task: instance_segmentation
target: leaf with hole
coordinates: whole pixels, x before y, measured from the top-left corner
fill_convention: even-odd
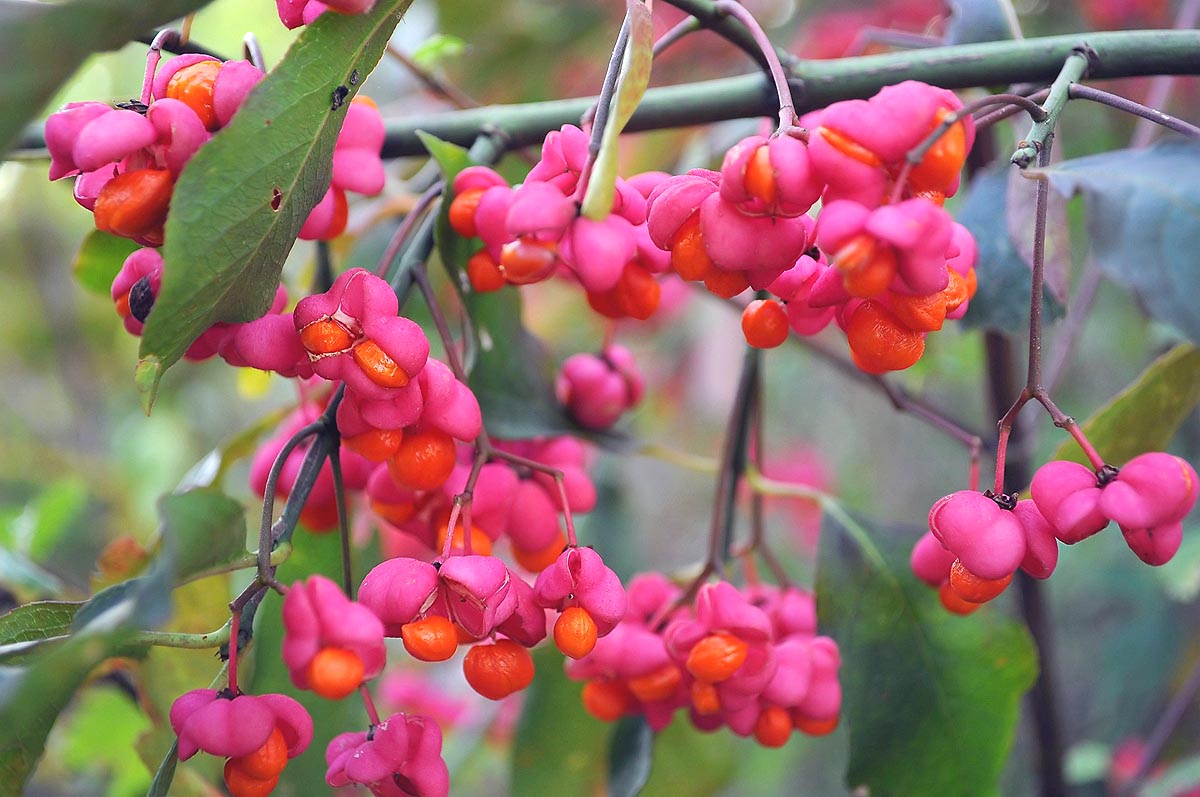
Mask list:
[[[263,315],[274,297],[283,265],[305,220],[329,187],[334,145],[349,103],[379,60],[395,27],[412,0],[386,0],[364,15],[323,14],[299,36],[282,60],[249,95],[230,123],[201,148],[185,167],[175,188],[165,231],[163,283],[143,333],[136,382],[147,410],[152,406],[161,376],[205,329],[217,321],[245,322]],[[344,92],[342,104],[330,103],[333,91]],[[349,80],[356,70],[361,79]]]

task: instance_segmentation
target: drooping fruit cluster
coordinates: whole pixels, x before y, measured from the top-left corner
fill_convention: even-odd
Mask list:
[[[187,760],[200,751],[227,759],[224,770],[225,783],[233,797],[265,797],[275,786],[288,760],[302,753],[313,739],[313,722],[307,711],[294,699],[282,694],[248,695],[227,690],[197,689],[184,694],[175,700],[170,710],[169,721],[178,738],[179,760]]]
[[[667,257],[651,243],[646,227],[646,195],[665,174],[649,173],[626,180],[618,178],[611,214],[599,222],[580,215],[580,177],[588,158],[588,135],[576,127],[569,125],[548,134],[543,144],[541,158],[520,186],[513,188],[494,170],[479,166],[466,168],[455,177],[449,216],[451,227],[464,238],[479,238],[484,246],[467,263],[467,275],[476,291],[498,290],[507,284],[520,285],[542,281],[559,272],[570,275],[582,285],[594,310],[607,317],[647,319],[656,311],[662,293],[655,276],[667,270]]]
[[[612,343],[598,354],[582,353],[572,355],[563,364],[556,382],[556,392],[558,400],[581,426],[594,430],[604,430],[615,424],[622,414],[640,402],[644,389],[644,380],[631,352],[623,346]]]
[[[1018,567],[1039,580],[1050,577],[1058,562],[1058,542],[1073,544],[1094,535],[1115,519],[1132,551],[1147,564],[1163,565],[1175,555],[1182,538],[1182,521],[1198,499],[1197,473],[1186,461],[1168,454],[1157,452],[1139,455],[1120,469],[1107,465],[1095,470],[1073,462],[1053,461],[1039,468],[1030,486],[1031,499],[1017,500],[1015,496],[961,491],[936,501],[929,514],[929,532],[915,544],[910,562],[919,579],[938,589],[943,605],[952,612],[966,615],[1004,591]]]
[[[567,510],[576,515],[591,511],[596,503],[596,489],[587,472],[587,453],[582,443],[570,437],[517,441],[491,441],[497,448],[563,473],[562,491],[550,475],[503,461],[488,462],[481,467],[473,488],[470,511],[459,514],[450,542],[452,552],[488,555],[496,542],[506,538],[516,563],[531,574],[539,573],[555,560],[568,542],[562,527]],[[379,522],[384,553],[389,556],[431,555],[445,549],[454,497],[465,489],[472,467],[473,453],[462,446],[450,476],[439,489],[425,492],[401,486],[387,468],[377,468],[368,481],[366,489],[369,504]]]
[[[1130,549],[1145,563],[1155,566],[1165,564],[1176,554],[1182,539],[1182,521],[1196,503],[1199,487],[1195,469],[1181,458],[1162,452],[1152,452],[1137,456],[1119,469],[1107,465],[1095,471],[1072,462],[1058,461],[1046,463],[1035,474],[1029,490],[1033,499],[1052,525],[1059,540],[1067,544],[1073,544],[1102,531],[1112,520],[1117,523]]]
[[[628,588],[629,608],[624,621],[609,635],[598,641],[593,652],[566,665],[569,677],[586,682],[582,698],[587,711],[601,720],[612,721],[629,714],[642,714],[655,730],[666,726],[678,710],[686,710],[693,724],[706,731],[726,725],[740,736],[753,736],[766,747],[783,746],[794,729],[814,736],[829,733],[837,726],[841,705],[838,647],[832,639],[815,635],[816,619],[812,595],[794,587],[754,586],[740,590],[725,581],[701,586],[692,605],[675,606],[682,592],[659,573],[634,577]]]
[[[407,557],[388,559],[370,571],[362,582],[358,599],[382,620],[387,636],[402,638],[405,649],[418,661],[435,662],[450,659],[461,644],[473,645],[463,660],[464,677],[476,692],[495,701],[528,687],[535,670],[528,650],[547,637],[546,609],[560,612],[554,627],[555,644],[569,657],[584,656],[623,619],[626,605],[625,593],[620,581],[592,549],[568,546],[531,586],[496,557],[474,554],[454,554],[429,562]]]
[[[729,299],[750,287],[773,295],[751,303],[743,313],[743,330],[750,345],[767,348],[783,343],[789,328],[801,335],[815,334],[835,318],[846,334],[854,360],[861,369],[875,374],[909,367],[923,355],[926,334],[940,329],[947,318],[961,317],[975,288],[976,247],[969,233],[940,207],[945,197],[956,192],[961,168],[975,133],[969,117],[957,122],[912,166],[905,157],[962,104],[951,92],[910,81],[884,88],[871,99],[836,103],[801,120],[809,129],[784,130],[771,137],[751,136],[728,151],[720,172],[697,170],[664,181],[649,195],[648,228],[654,243],[671,253],[671,268],[684,279],[702,281],[712,293]],[[807,214],[818,198],[823,204],[815,223]]]

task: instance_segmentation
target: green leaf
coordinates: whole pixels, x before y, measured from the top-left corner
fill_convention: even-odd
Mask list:
[[[164,757],[154,776],[149,788],[146,793],[146,797],[168,797],[172,782],[174,778],[178,762],[178,739],[174,740],[168,752]]]
[[[108,781],[107,795],[128,795],[143,792],[152,778],[138,755],[136,745],[139,736],[150,728],[151,722],[134,699],[114,686],[108,685],[100,688],[92,687],[82,691],[76,704],[72,709],[60,736],[63,742],[62,762],[74,772],[101,772]]]
[[[583,709],[580,697],[583,684],[568,679],[564,673],[562,655],[552,648],[544,646],[533,653],[537,676],[525,694],[525,702],[512,751],[512,778],[509,792],[512,797],[541,797],[552,794],[575,795],[596,794],[605,782],[605,750],[610,731],[609,726],[592,717]]]
[[[1140,376],[1081,425],[1088,438],[1107,462],[1120,465],[1145,452],[1165,450],[1180,426],[1200,401],[1200,350],[1191,345],[1179,345],[1152,362]],[[1072,439],[1065,439],[1051,458],[1088,464],[1083,452]]]
[[[1028,323],[1031,283],[1031,272],[1028,263],[1022,258],[1011,237],[1008,227],[1008,171],[1011,167],[1006,163],[979,172],[971,182],[956,219],[973,234],[978,246],[978,290],[961,322],[967,327],[1009,331],[1023,330]],[[1065,309],[1047,290],[1043,297],[1043,319],[1048,322],[1061,317]]]
[[[100,230],[93,230],[84,240],[73,262],[72,270],[77,282],[83,287],[92,293],[108,298],[111,292],[111,284],[119,272],[126,258],[133,252],[140,248],[138,244],[126,238],[119,237]]]
[[[20,2],[0,2],[0,73],[5,77],[0,83],[0,152],[6,152],[16,140],[24,124],[39,113],[55,92],[92,53],[116,49],[156,27],[184,16],[206,5],[210,0],[162,0],[158,2],[139,0],[76,0],[59,4]]]
[[[881,553],[864,527],[832,502],[827,502],[818,567],[818,605],[821,630],[837,640],[843,660],[840,675],[844,695],[843,718],[850,731],[850,757],[846,781],[851,790],[863,787],[874,797],[992,797],[999,794],[999,779],[1013,739],[1020,695],[1032,685],[1036,672],[1036,655],[1025,628],[988,607],[969,617],[954,616],[942,608],[934,592],[910,575],[905,551]]]
[[[159,501],[160,527],[160,544],[169,537],[173,543],[175,562],[175,580],[180,583],[208,574],[222,572],[230,563],[247,557],[245,509],[240,503],[217,491],[209,489],[197,489],[188,492],[166,495]]]
[[[615,182],[617,175],[619,135],[636,109],[648,86],[653,58],[653,24],[649,8],[639,0],[626,0],[629,37],[622,61],[620,76],[613,96],[607,125],[603,131],[601,145],[592,170],[581,207],[582,216],[595,220],[602,220],[610,214],[615,194]]]
[[[70,630],[73,618],[83,603],[79,602],[53,601],[38,601],[20,606],[0,617],[0,645],[38,640],[67,634]]]
[[[1189,140],[1165,140],[1152,148],[1116,151],[1063,162],[1040,172],[1056,191],[1067,197],[1080,193],[1085,197],[1087,225],[1093,256],[1110,279],[1130,289],[1152,317],[1176,327],[1194,341],[1200,342],[1200,312],[1194,300],[1194,287],[1200,279],[1200,264],[1192,255],[1200,245],[1200,142]]]
[[[35,658],[26,668],[0,668],[0,714],[6,719],[0,726],[0,797],[16,797],[42,754],[46,739],[58,716],[95,665],[111,655],[118,648],[120,632],[78,635]]]
[[[42,754],[46,738],[61,712],[92,669],[103,660],[127,650],[126,641],[130,630],[161,621],[170,610],[169,583],[172,562],[169,547],[146,574],[103,591],[77,610],[71,620],[72,635],[63,642],[33,657],[27,667],[0,667],[0,715],[6,719],[0,726],[0,796],[17,795]]]
[[[751,742],[732,738],[727,730],[714,733],[701,732],[681,717],[655,736],[650,777],[641,792],[647,795],[677,794],[698,797],[717,794],[732,781],[745,757],[745,749]]]
[[[609,772],[608,797],[636,797],[647,783],[650,774],[655,745],[655,735],[642,715],[624,717],[618,722],[610,743],[609,752]]]
[[[216,321],[248,321],[263,315],[275,294],[283,264],[307,215],[329,188],[333,149],[349,103],[380,58],[390,36],[412,0],[386,0],[364,15],[324,14],[304,30],[279,64],[250,94],[231,122],[191,159],[176,185],[165,232],[163,284],[142,336],[137,384],[151,405],[164,370],[174,364],[198,335]],[[335,90],[344,102],[332,101]]]

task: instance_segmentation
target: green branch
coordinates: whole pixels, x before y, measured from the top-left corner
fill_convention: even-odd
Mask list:
[[[911,79],[954,89],[1028,82],[1050,84],[1074,49],[1084,43],[1096,54],[1088,77],[1102,79],[1164,74],[1200,74],[1200,31],[1146,30],[1091,33],[932,48],[839,60],[797,61],[792,65],[790,83],[799,113],[842,100],[869,97],[884,86]],[[422,130],[448,142],[468,146],[484,131],[505,137],[509,150],[539,143],[547,132],[575,122],[597,101],[593,96],[542,102],[491,106],[414,116],[389,122],[383,155],[388,158],[424,155],[426,150],[416,134]],[[740,118],[775,115],[778,100],[767,78],[756,74],[650,89],[625,129],[630,132],[679,127]],[[27,150],[44,146],[39,127],[27,129],[19,148]]]
[[[912,78],[948,88],[961,88],[1029,82],[1050,84],[1074,49],[1085,41],[1097,55],[1089,76],[1098,79],[1163,74],[1200,74],[1200,31],[1119,31],[953,46],[830,61],[798,61],[792,68],[791,88],[800,113],[840,100],[869,97],[884,86]],[[546,132],[578,121],[596,99],[589,97],[530,103],[492,106],[417,116],[389,122],[384,150],[385,158],[425,154],[416,133],[419,129],[465,147],[484,129],[506,136],[510,149],[540,143]],[[632,132],[699,124],[738,118],[775,115],[777,103],[773,89],[762,73],[649,90],[625,130]]]

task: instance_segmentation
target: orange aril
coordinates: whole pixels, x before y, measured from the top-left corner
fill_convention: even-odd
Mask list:
[[[337,506],[335,501],[328,501],[320,504],[306,504],[300,515],[300,523],[311,532],[319,534],[330,532],[337,528],[338,522]]]
[[[838,727],[840,718],[835,717],[831,719],[820,720],[805,718],[797,718],[794,723],[797,730],[809,736],[824,736],[830,734]]]
[[[670,261],[672,269],[683,279],[694,281],[703,280],[716,269],[704,246],[700,228],[699,213],[688,218],[676,231],[670,246],[671,257]]]
[[[650,318],[658,308],[661,297],[661,287],[653,274],[636,261],[631,261],[626,264],[621,277],[613,291],[621,316],[644,320]]]
[[[923,296],[913,296],[894,292],[889,297],[888,304],[892,312],[900,323],[913,331],[926,332],[940,330],[944,323],[946,314],[949,310],[944,291]]]
[[[279,782],[279,775],[266,779],[255,778],[246,773],[235,763],[236,759],[227,759],[224,769],[224,779],[230,794],[234,797],[267,797]]]
[[[689,652],[686,663],[687,670],[697,679],[709,683],[719,683],[731,677],[745,662],[749,649],[748,643],[732,634],[718,632],[702,638]]]
[[[696,680],[692,684],[690,689],[692,706],[698,715],[707,716],[720,712],[720,700],[715,685]]]
[[[253,752],[236,758],[230,759],[230,763],[251,778],[262,780],[269,780],[279,775],[288,762],[287,745],[281,730],[277,726],[263,745]]]
[[[469,650],[463,662],[464,676],[469,684],[476,692],[489,699],[498,700],[528,687],[534,677],[534,663],[527,649],[509,639],[500,639],[493,643],[476,645]]]
[[[1000,579],[988,580],[971,573],[957,558],[952,564],[950,569],[949,582],[950,587],[960,598],[971,603],[980,604],[988,602],[1003,592],[1012,580],[1012,574]]]
[[[343,324],[330,318],[322,318],[309,323],[300,330],[301,343],[311,355],[325,355],[343,352],[350,348],[356,338]]]
[[[579,659],[590,653],[595,647],[598,636],[597,624],[586,610],[578,606],[570,606],[565,609],[556,621],[553,630],[553,636],[556,647],[565,655],[573,659]]]
[[[481,188],[468,189],[457,195],[451,203],[448,213],[448,220],[452,229],[461,236],[465,238],[471,238],[477,236],[477,230],[475,222],[475,214],[480,200],[485,190]]]
[[[925,345],[923,336],[901,324],[889,310],[877,302],[867,300],[856,309],[846,325],[846,334],[854,362],[864,372],[876,374],[907,368],[914,364],[923,354]]]
[[[910,189],[915,192],[937,191],[942,193],[953,184],[964,164],[967,152],[966,147],[966,130],[961,120],[948,129],[931,147],[920,162],[909,172],[908,181]],[[935,123],[930,127],[930,133],[945,119],[953,113],[947,109],[943,108],[938,110]]]
[[[888,289],[897,271],[897,257],[892,247],[880,244],[874,237],[862,232],[843,244],[833,256],[833,265],[841,272],[845,289],[853,296],[864,298],[876,297]]]
[[[367,338],[352,349],[351,354],[355,362],[371,382],[384,388],[401,388],[408,385],[410,377],[376,341]]]
[[[747,164],[743,182],[744,189],[748,195],[759,200],[769,208],[775,204],[777,197],[777,185],[775,172],[770,162],[768,145],[759,147],[751,157]]]
[[[838,131],[825,127],[819,127],[816,132],[835,149],[844,155],[869,166],[882,166],[882,161],[875,153]]]
[[[609,722],[616,721],[629,712],[633,701],[629,691],[621,681],[606,679],[593,679],[586,682],[581,693],[581,701],[586,711],[594,717],[602,721]]]
[[[397,452],[403,440],[403,432],[399,429],[371,429],[357,435],[342,438],[342,443],[348,449],[373,462],[382,462]]]
[[[721,298],[727,299],[738,295],[745,291],[749,286],[748,280],[742,272],[734,271],[727,271],[714,267],[710,273],[702,280],[709,292]]]
[[[435,429],[426,429],[406,434],[396,454],[387,461],[389,472],[393,480],[400,486],[415,490],[431,490],[440,487],[449,477],[456,463],[456,452],[454,440],[450,435]]]
[[[774,300],[760,299],[749,303],[743,311],[741,325],[745,339],[750,346],[762,349],[773,348],[782,344],[788,338],[789,328],[787,314],[782,304]]]
[[[486,556],[491,554],[493,544],[491,538],[480,528],[472,524],[470,533],[471,553],[475,555]],[[464,526],[460,519],[455,527],[451,544],[452,552],[459,553],[466,552],[465,544],[466,540]],[[445,515],[445,520],[441,522],[435,521],[437,530],[436,550],[441,551],[445,545],[448,528],[448,515]]]
[[[213,106],[213,88],[222,64],[215,60],[204,60],[179,69],[171,77],[167,85],[166,97],[181,101],[193,110],[208,130],[215,130],[220,124]]]
[[[772,748],[782,747],[788,740],[794,728],[792,719],[787,710],[777,705],[770,705],[763,709],[756,722],[754,729],[754,736],[761,745]]]
[[[101,190],[94,205],[94,222],[97,229],[127,238],[160,238],[162,227],[166,220],[175,181],[169,171],[156,169],[138,169],[117,175],[107,182]]]
[[[682,673],[676,665],[669,662],[646,674],[628,679],[627,684],[630,692],[641,702],[652,702],[665,700],[673,696],[682,681]]]
[[[474,290],[481,293],[499,290],[507,284],[505,277],[499,266],[486,250],[479,250],[467,260],[466,269],[469,282]]]
[[[417,508],[415,503],[411,502],[385,503],[380,501],[371,500],[370,505],[373,511],[387,522],[396,525],[400,525],[408,521],[415,515]]]
[[[503,245],[499,267],[508,282],[519,285],[535,283],[550,276],[558,262],[556,246],[551,243],[545,243],[532,240],[519,239]]]
[[[959,615],[968,615],[979,609],[982,604],[965,601],[953,590],[948,581],[939,588],[938,595],[941,602],[944,608],[952,613]]]
[[[948,285],[942,292],[945,302],[947,313],[952,312],[970,299],[970,293],[971,289],[967,279],[951,267],[948,271]],[[973,274],[973,268],[970,273]]]
[[[405,648],[409,654],[420,661],[431,662],[445,661],[453,656],[458,646],[458,637],[454,623],[445,617],[438,615],[430,615],[422,619],[404,624],[401,628],[401,637]]]
[[[341,648],[327,647],[319,651],[308,664],[306,674],[312,691],[325,699],[336,700],[348,696],[362,684],[364,672],[363,662],[355,652]]]
[[[536,551],[528,551],[514,546],[512,550],[513,557],[520,566],[531,573],[539,573],[547,567],[554,563],[562,552],[566,544],[566,539],[561,529],[556,535],[555,540],[544,548]]]

